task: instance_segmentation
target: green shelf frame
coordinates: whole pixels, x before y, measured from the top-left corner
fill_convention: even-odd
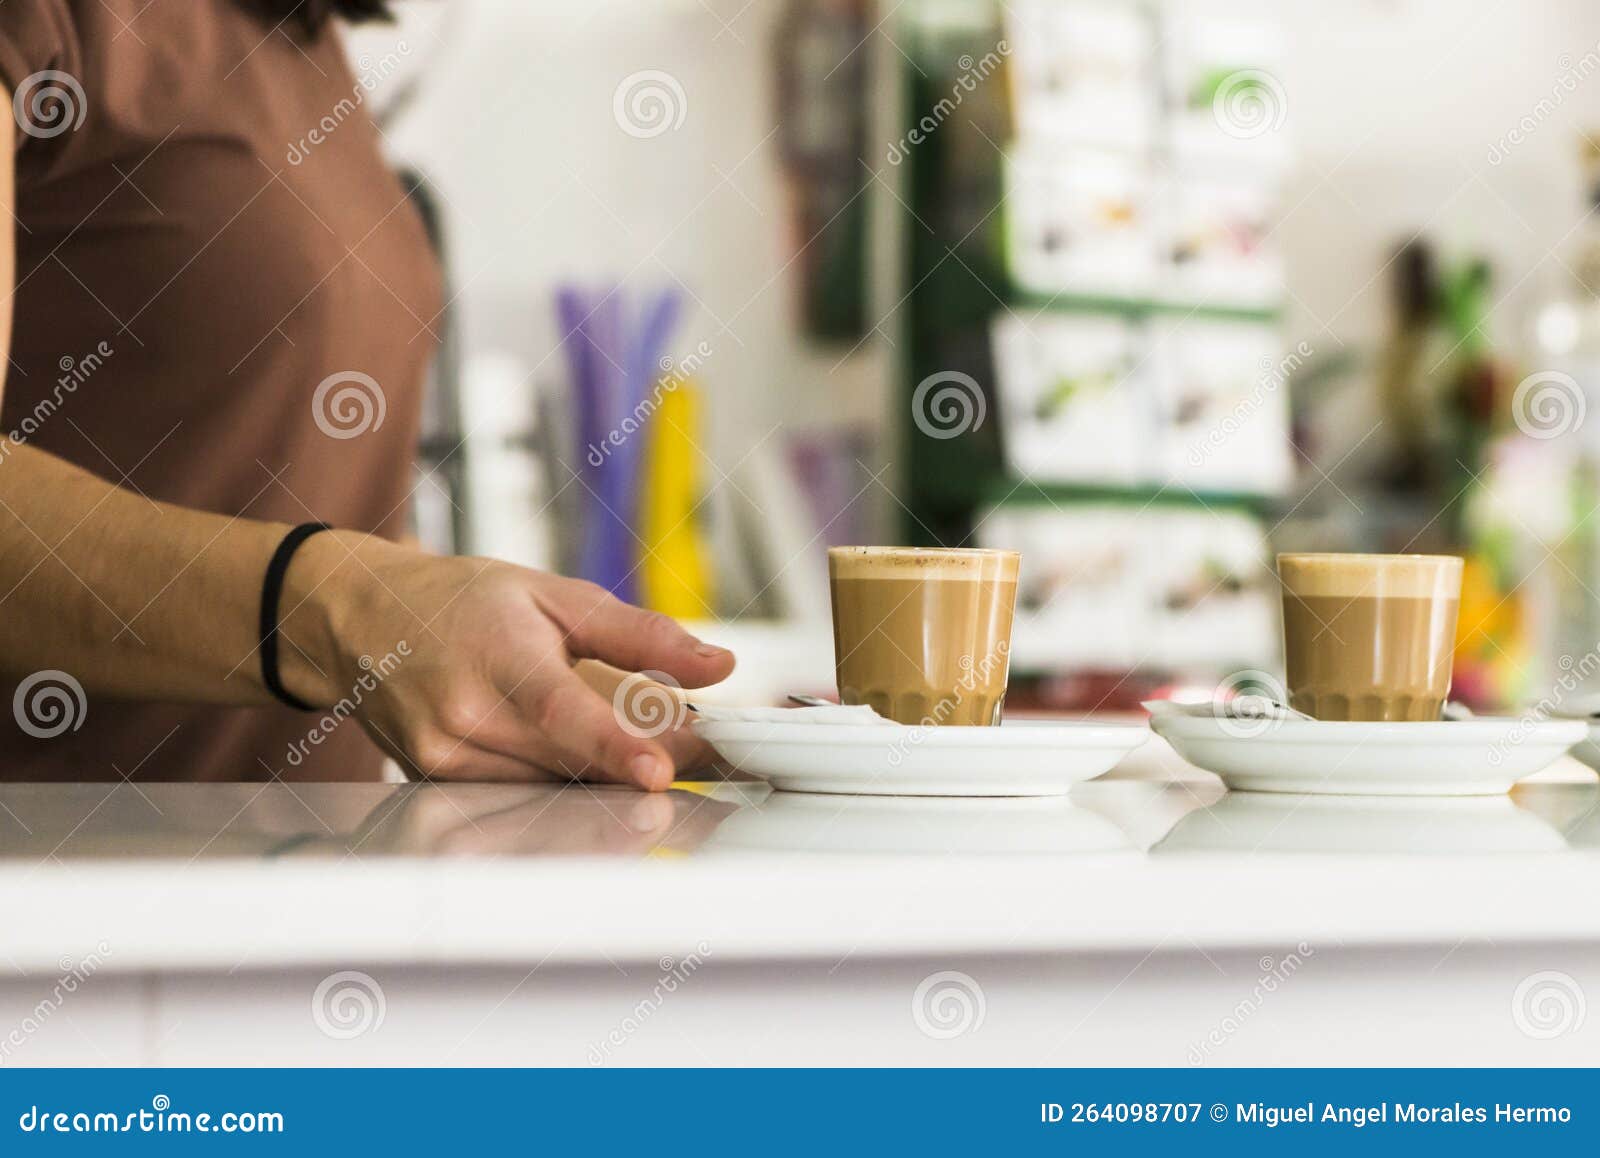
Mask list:
[[[1260,514],[1270,511],[1278,500],[1272,496],[1242,492],[1204,491],[1181,487],[1133,484],[1127,485],[1042,482],[1029,479],[995,478],[983,482],[978,489],[979,503],[992,506],[1019,507],[1087,502],[1190,508],[1198,506],[1239,510]]]
[[[1282,308],[1232,306],[1176,301],[1058,293],[1050,294],[1013,287],[1006,296],[1009,305],[1018,310],[1045,310],[1078,313],[1094,312],[1118,314],[1130,318],[1168,317],[1173,316],[1275,324],[1283,320]]]

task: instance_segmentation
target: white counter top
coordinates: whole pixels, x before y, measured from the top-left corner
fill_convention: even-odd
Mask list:
[[[233,970],[362,963],[475,964],[608,963],[713,956],[719,960],[889,958],[940,950],[995,954],[1250,948],[1283,953],[1296,945],[1451,944],[1466,940],[1600,943],[1600,786],[1574,763],[1566,783],[1526,784],[1510,797],[1460,800],[1366,799],[1230,794],[1153,743],[1146,755],[1061,801],[900,800],[772,794],[759,785],[684,785],[661,798],[579,787],[400,788],[383,785],[15,785],[0,787],[0,919],[6,958],[27,975],[49,975],[93,954],[101,971]]]

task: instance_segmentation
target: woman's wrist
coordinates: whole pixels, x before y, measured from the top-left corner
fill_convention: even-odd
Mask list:
[[[351,661],[346,641],[352,610],[366,600],[365,588],[374,579],[357,555],[379,541],[358,532],[333,530],[322,532],[306,540],[295,553],[285,575],[279,606],[279,676],[285,688],[299,699],[321,708],[335,703],[348,692],[354,676],[350,672]]]

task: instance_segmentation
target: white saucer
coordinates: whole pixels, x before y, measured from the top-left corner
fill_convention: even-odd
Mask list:
[[[1152,727],[1186,760],[1221,777],[1231,790],[1344,795],[1490,795],[1506,792],[1517,781],[1545,768],[1587,735],[1583,721],[1533,721],[1524,719],[1477,717],[1467,721],[1390,723],[1244,720],[1170,715],[1152,720]]]
[[[1135,726],[1020,721],[999,727],[797,724],[773,722],[697,721],[693,727],[726,761],[782,790],[823,793],[940,796],[1046,796],[1067,794],[1073,784],[1102,775],[1150,736],[1146,728]]]

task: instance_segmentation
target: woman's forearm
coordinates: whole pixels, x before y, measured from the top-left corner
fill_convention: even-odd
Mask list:
[[[264,571],[287,526],[206,513],[159,503],[112,484],[46,452],[0,439],[0,671],[14,679],[46,667],[66,670],[92,692],[137,698],[242,704],[267,702],[256,655],[259,602]],[[285,665],[325,666],[306,651],[319,645],[308,640],[299,647],[285,647]]]
[[[657,680],[697,687],[724,677],[734,664],[729,652],[697,641],[669,618],[626,606],[597,587],[485,559],[437,557],[353,531],[332,531],[307,539],[288,569],[280,603],[280,674],[288,691],[313,705],[355,715],[380,746],[418,775],[519,781],[542,771],[603,778],[652,789],[665,788],[679,762],[701,760],[707,754],[676,714],[633,720],[633,699],[666,693]],[[241,704],[268,703],[256,640],[263,577],[288,525],[219,516],[151,501],[30,447],[0,441],[0,674],[21,677],[41,669],[65,669],[91,693],[141,699]],[[650,671],[655,692],[640,692],[629,675],[606,696],[573,670],[573,660],[605,660],[628,672]]]

